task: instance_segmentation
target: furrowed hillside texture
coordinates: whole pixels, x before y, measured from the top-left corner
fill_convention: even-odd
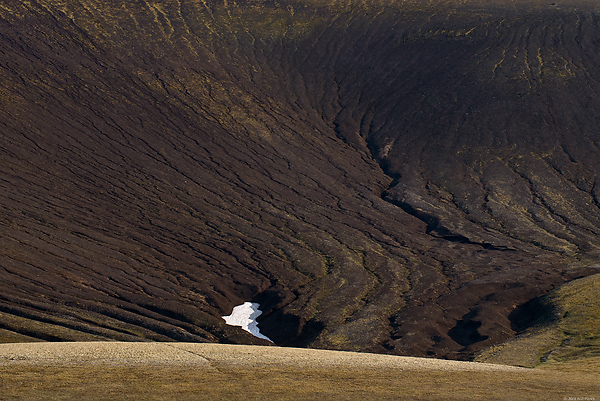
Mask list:
[[[325,1],[20,1],[0,0],[0,339],[4,341],[77,340],[186,341],[266,344],[220,319],[236,305],[251,300],[262,304],[261,331],[277,344],[462,359],[516,334],[509,317],[515,308],[565,282],[599,271],[600,210],[598,170],[600,163],[600,16],[596,4],[534,1],[497,2]]]

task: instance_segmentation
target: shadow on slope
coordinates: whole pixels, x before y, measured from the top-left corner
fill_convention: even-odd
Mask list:
[[[501,363],[524,366],[545,366],[561,368],[562,364],[573,366],[573,362],[585,366],[588,359],[593,366],[600,356],[600,275],[593,275],[573,281],[562,286],[548,294],[524,305],[514,316],[514,321],[522,331],[517,337],[504,343],[493,346],[479,353],[475,360],[493,363]]]

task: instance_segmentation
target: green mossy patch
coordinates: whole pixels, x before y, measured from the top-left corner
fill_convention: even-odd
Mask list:
[[[579,361],[590,358],[596,358],[600,356],[600,275],[594,275],[573,281],[564,285],[540,299],[540,304],[546,307],[542,310],[552,310],[553,314],[546,314],[540,318],[532,315],[535,325],[517,337],[504,343],[493,346],[480,353],[475,359],[482,362],[499,363],[531,367],[542,364],[572,361]]]

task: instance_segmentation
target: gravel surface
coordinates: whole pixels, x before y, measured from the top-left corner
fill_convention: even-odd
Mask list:
[[[0,365],[15,363],[44,364],[108,364],[129,365],[152,364],[203,365],[210,366],[209,361],[201,356],[175,347],[168,343],[150,342],[62,342],[58,343],[47,342],[43,343],[22,343],[0,344]]]
[[[19,364],[53,365],[60,364],[83,364],[150,365],[161,364],[202,366],[212,368],[221,365],[257,366],[264,365],[277,365],[301,368],[313,367],[313,368],[337,366],[344,368],[388,368],[412,370],[491,371],[516,371],[525,369],[512,366],[456,361],[349,352],[260,346],[185,343],[131,342],[63,342],[59,343],[22,343],[0,344],[0,365]]]

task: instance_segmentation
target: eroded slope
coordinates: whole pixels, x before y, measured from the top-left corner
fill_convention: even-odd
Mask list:
[[[465,355],[514,335],[508,315],[515,307],[569,279],[591,273],[597,253],[599,213],[595,171],[599,160],[596,107],[598,14],[591,6],[536,4],[497,5],[440,3],[333,2],[322,5],[308,2],[117,2],[2,1],[0,25],[1,200],[0,311],[3,338],[152,340],[260,342],[221,320],[235,305],[252,299],[263,304],[261,330],[278,344],[452,357]]]

